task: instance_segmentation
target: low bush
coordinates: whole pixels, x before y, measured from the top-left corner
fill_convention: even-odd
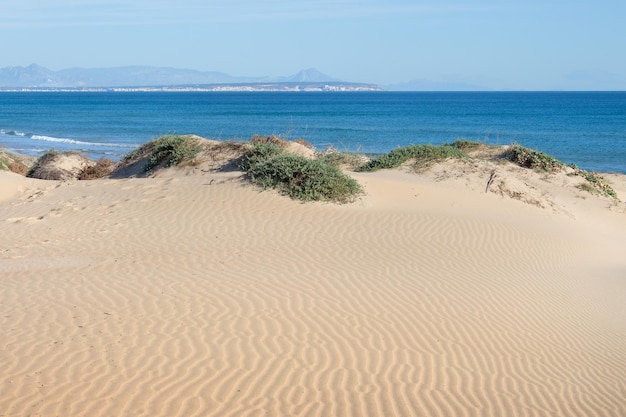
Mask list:
[[[395,168],[410,160],[414,160],[414,169],[419,170],[424,169],[435,163],[451,158],[468,158],[467,154],[461,150],[448,144],[438,146],[427,144],[413,145],[397,148],[388,153],[373,159],[359,168],[358,171],[368,172],[383,169]]]
[[[542,152],[534,150],[518,145],[512,145],[501,155],[506,159],[513,162],[522,167],[543,171],[552,172],[559,172],[566,165],[562,162]]]
[[[353,179],[343,173],[340,169],[321,160],[311,159],[284,152],[281,147],[273,143],[266,142],[256,144],[243,158],[241,166],[246,172],[251,182],[265,189],[274,188],[296,200],[307,201],[331,201],[341,203],[352,201],[361,191],[359,184]]]
[[[155,168],[161,166],[168,167],[177,165],[186,160],[191,160],[199,153],[201,149],[196,139],[190,136],[168,135],[159,138],[153,142],[154,148],[149,156],[148,161],[145,167],[145,171],[150,171]]]
[[[191,160],[202,150],[197,140],[195,137],[187,135],[166,135],[146,143],[124,156],[120,162],[120,166],[127,166],[135,164],[145,158],[147,159],[142,171],[147,172],[159,167],[168,167],[177,165],[185,161]]]
[[[612,188],[604,177],[599,174],[580,169],[575,172],[576,175],[581,176],[588,182],[582,184],[579,188],[586,191],[591,192],[594,190],[603,195],[618,199],[618,195]]]
[[[247,152],[242,159],[240,167],[245,171],[249,171],[251,167],[268,160],[283,153],[283,148],[275,143],[267,142],[258,142],[253,145],[252,149]]]
[[[559,172],[566,167],[566,164],[542,152],[523,147],[520,145],[513,145],[504,152],[503,157],[523,167],[541,171],[552,172]],[[606,179],[599,174],[580,169],[574,164],[570,164],[569,167],[574,170],[573,174],[584,178],[587,182],[578,186],[579,189],[593,193],[596,191],[597,193],[617,199],[617,194],[611,187]]]

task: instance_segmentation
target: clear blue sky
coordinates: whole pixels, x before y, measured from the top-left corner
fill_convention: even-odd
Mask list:
[[[108,67],[130,65],[150,65],[223,72],[237,76],[271,76],[290,75],[309,67],[346,81],[371,82],[384,85],[412,80],[426,80],[444,85],[466,83],[497,89],[544,90],[559,89],[576,90],[611,89],[626,90],[626,0],[458,0],[67,0],[0,0],[0,66],[24,66],[35,63],[57,70],[72,67]]]

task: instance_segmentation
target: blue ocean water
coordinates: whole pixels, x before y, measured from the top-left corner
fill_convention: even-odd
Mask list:
[[[321,151],[331,145],[340,150],[367,153],[383,153],[403,145],[424,143],[439,144],[463,138],[501,145],[516,143],[548,153],[567,163],[572,163],[589,170],[626,173],[626,92],[356,92],[352,93],[230,92],[2,92],[0,96],[0,147],[19,153],[38,155],[49,149],[81,151],[96,159],[102,156],[118,159],[139,145],[164,134],[194,134],[220,140],[247,140],[254,134],[276,134],[289,139],[304,138]]]

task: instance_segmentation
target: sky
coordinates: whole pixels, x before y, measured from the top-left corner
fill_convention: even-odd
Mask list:
[[[374,83],[384,86],[409,83],[439,90],[471,85],[479,89],[510,90],[626,90],[626,1],[620,0],[296,0],[0,0],[0,67],[36,64],[55,70],[74,67],[102,68],[132,65],[147,65],[222,72],[235,76],[288,76],[310,67],[344,81]]]

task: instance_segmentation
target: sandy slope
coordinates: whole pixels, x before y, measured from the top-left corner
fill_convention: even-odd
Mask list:
[[[625,204],[561,193],[547,181],[542,196],[556,204],[542,208],[494,192],[484,193],[484,174],[443,176],[436,170],[421,176],[395,171],[356,175],[368,194],[352,205],[303,204],[238,183],[236,175],[178,175],[175,171],[153,178],[49,183],[0,172],[0,335],[0,416],[626,416],[626,215]],[[513,182],[504,169],[498,177]]]

